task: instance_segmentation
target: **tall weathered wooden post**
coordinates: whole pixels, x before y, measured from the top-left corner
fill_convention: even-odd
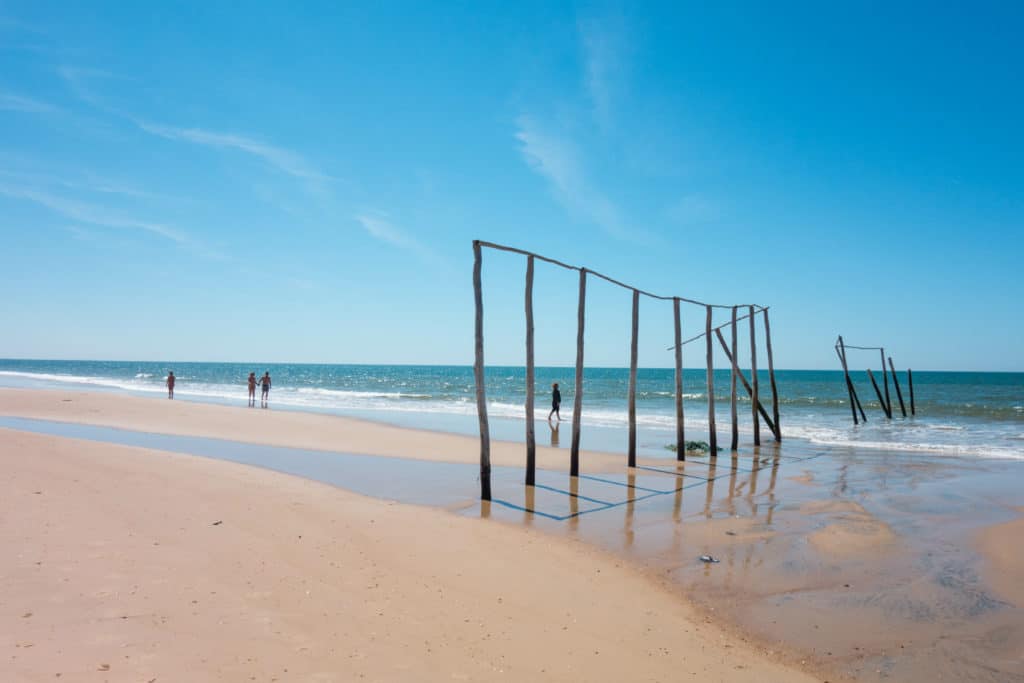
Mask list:
[[[908,368],[907,372],[910,398],[911,410],[911,415],[914,416],[916,415],[915,401],[914,394],[912,374],[912,370]]]
[[[706,346],[707,381],[708,418],[709,428],[709,455],[713,458],[717,458],[717,436],[715,420],[715,406],[713,366],[712,327],[712,306],[706,305],[706,326],[705,330]]]
[[[481,440],[480,455],[480,467],[481,499],[491,501],[491,486],[490,443],[485,388],[484,361],[482,282],[481,278],[482,260],[480,241],[473,240],[474,258],[473,280],[475,303],[475,351],[474,374],[476,386],[476,396]]]
[[[675,361],[675,394],[677,461],[685,461],[685,442],[683,396],[683,379],[682,354],[680,301],[678,297],[673,297],[675,347],[674,351]]]
[[[754,437],[754,442],[755,446],[760,446],[760,426],[758,414],[759,396],[759,385],[757,363],[756,334],[756,322],[754,314],[754,307],[750,305],[749,310],[750,344],[751,354],[751,383],[753,388],[752,397],[752,413]]]
[[[885,397],[886,414],[890,420],[892,417],[892,407],[890,394],[889,390],[888,373],[886,368],[884,348],[880,348],[881,363],[883,376],[883,381]]]
[[[536,456],[535,421],[535,386],[534,341],[533,293],[534,269],[534,255],[529,255],[527,259],[525,294],[526,346],[526,406],[525,404],[527,458],[525,484],[532,487],[535,482]]]
[[[587,272],[586,268],[580,268],[579,273],[577,346],[575,373],[575,388],[572,427],[570,463],[570,475],[576,478],[579,474],[579,460],[583,381],[584,358],[585,318],[585,305]]]
[[[630,360],[628,394],[628,467],[636,467],[637,443],[636,409],[637,370],[638,362],[639,292],[634,289],[632,300],[632,318]]]
[[[857,406],[855,398],[855,392],[852,381],[850,377],[845,352],[845,348],[842,336],[839,335],[836,350],[842,365],[846,384],[848,391],[849,399],[853,420],[855,425],[859,425],[857,414]]]
[[[738,408],[737,385],[738,366],[737,365],[737,307],[733,306],[731,310],[731,354],[730,397],[731,431],[731,442],[730,447],[731,451],[738,451]]]

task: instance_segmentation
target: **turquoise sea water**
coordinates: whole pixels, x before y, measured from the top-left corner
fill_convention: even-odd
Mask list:
[[[170,369],[177,375],[176,398],[246,406],[246,378],[249,372],[272,373],[272,407],[353,415],[399,424],[475,434],[477,428],[472,367],[464,366],[412,366],[90,361],[0,360],[0,386],[102,390],[154,395],[165,393],[164,378]],[[916,418],[901,419],[895,387],[889,385],[895,420],[886,420],[864,371],[853,374],[869,422],[854,428],[841,371],[780,370],[776,372],[783,437],[830,445],[954,455],[1024,459],[1024,373],[914,372]],[[586,368],[584,375],[584,447],[619,451],[625,439],[628,371],[620,368]],[[670,369],[640,369],[638,377],[638,421],[642,450],[650,454],[665,453],[663,446],[674,441],[674,372]],[[525,382],[524,367],[487,367],[487,397],[496,438],[523,439]],[[568,444],[568,426],[550,435],[545,420],[550,407],[550,384],[560,382],[563,399],[562,419],[571,419],[574,378],[573,368],[537,368],[538,439],[543,443]],[[706,371],[695,369],[683,373],[687,438],[707,439]],[[729,370],[715,373],[716,418],[720,440],[729,439]],[[751,441],[750,403],[740,388],[741,441]],[[762,400],[770,414],[771,398],[767,372],[759,372]],[[910,413],[906,372],[898,377]]]

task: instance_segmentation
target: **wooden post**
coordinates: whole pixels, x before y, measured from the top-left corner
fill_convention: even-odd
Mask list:
[[[675,395],[677,446],[677,461],[685,461],[685,444],[683,398],[683,380],[681,332],[680,301],[676,296],[673,300],[675,343]]]
[[[857,392],[855,387],[853,387],[853,396],[859,412],[861,416],[861,421],[865,423],[867,422],[867,418],[861,403]]]
[[[857,407],[854,395],[854,388],[849,374],[847,362],[845,356],[845,348],[841,334],[838,338],[838,344],[836,351],[841,363],[844,372],[844,376],[848,391],[849,398],[853,420],[855,425],[859,425],[857,414]]]
[[[756,331],[754,312],[753,306],[749,306],[749,313],[750,338],[751,360],[751,382],[753,387],[752,400],[753,404],[752,413],[754,436],[754,446],[760,446],[760,426],[757,408],[759,401],[759,385],[757,369],[756,336]]]
[[[534,255],[529,255],[527,261],[525,292],[526,347],[526,443],[527,455],[525,484],[532,487],[535,482],[536,454],[535,423],[535,384],[534,339],[533,292],[534,270]]]
[[[731,451],[738,451],[738,414],[737,391],[737,376],[738,372],[737,361],[737,306],[733,306],[731,319],[732,323],[731,328],[731,347],[732,351],[730,387],[731,433]]]
[[[774,427],[771,417],[759,401],[755,405],[761,417],[768,426],[774,431]],[[729,347],[719,329],[714,331],[727,358],[732,363],[733,356],[730,352]],[[752,388],[740,368],[738,371],[738,378],[748,395],[753,396]]]
[[[572,425],[570,475],[576,478],[579,474],[579,459],[583,380],[584,345],[585,321],[586,269],[581,267],[579,279],[578,312],[577,349],[575,372],[575,392]]]
[[[901,409],[902,416],[905,418],[907,415],[903,397],[891,356],[888,360],[892,374],[893,382]]]
[[[882,408],[883,412],[888,416],[888,413],[886,408],[886,404],[878,385],[876,381],[870,368],[866,370],[870,379]]]
[[[912,370],[908,368],[907,375],[908,373],[908,379],[910,399],[911,409],[911,415],[914,416],[916,415],[915,402],[913,386],[912,374]]]
[[[715,419],[714,390],[713,363],[713,352],[711,335],[712,327],[712,308],[710,305],[706,307],[706,348],[707,382],[708,415],[709,427],[709,448],[711,458],[717,458],[717,437]]]
[[[482,262],[481,246],[479,241],[473,241],[474,263],[473,280],[475,300],[475,354],[474,373],[481,445],[480,450],[480,468],[481,498],[487,501],[491,500],[491,488],[490,441],[485,389],[484,363],[483,320],[483,305],[481,276]]]
[[[773,407],[774,428],[773,433],[777,442],[782,442],[781,431],[780,416],[777,386],[774,372],[773,357],[768,310],[764,308],[763,313],[766,338],[766,346],[769,372],[770,386],[772,395]]]
[[[892,419],[892,407],[889,389],[888,374],[886,367],[885,360],[884,348],[880,349],[881,362],[883,373],[883,381],[885,397],[885,403],[887,418]]]
[[[633,289],[632,308],[632,323],[630,361],[630,371],[628,389],[628,418],[629,424],[628,447],[628,467],[636,467],[637,432],[636,427],[636,398],[638,351],[639,301],[639,291]]]

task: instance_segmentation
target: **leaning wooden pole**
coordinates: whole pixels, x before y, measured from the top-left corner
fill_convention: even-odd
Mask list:
[[[483,324],[483,304],[481,274],[482,264],[481,246],[479,241],[473,241],[474,263],[473,279],[475,303],[475,352],[474,373],[480,436],[480,467],[481,499],[491,501],[491,490],[490,439],[485,390]]]
[[[706,308],[706,329],[705,333],[706,341],[707,387],[709,438],[709,453],[712,458],[717,458],[717,437],[715,419],[715,407],[713,365],[713,351],[711,335],[712,329],[712,308],[709,304]]]
[[[857,414],[857,407],[854,395],[854,388],[849,374],[847,362],[845,355],[845,346],[841,335],[839,335],[836,351],[841,363],[843,369],[845,381],[847,386],[853,420],[855,425],[859,425]]]
[[[685,461],[685,441],[683,395],[683,378],[681,332],[680,299],[676,296],[673,301],[675,344],[675,399],[676,419],[677,461]]]
[[[781,429],[778,393],[774,369],[770,327],[768,310],[764,308],[763,313],[766,341],[766,347],[768,364],[770,385],[772,396],[773,408],[774,428],[773,433],[776,441],[781,442],[782,438],[781,433]]]
[[[636,419],[636,398],[638,355],[639,300],[640,292],[633,289],[632,308],[631,345],[630,354],[630,369],[628,389],[628,420],[629,424],[628,445],[628,467],[636,467],[637,436]]]
[[[870,368],[866,370],[874,389],[877,397],[881,405],[883,411],[888,417],[885,401],[880,390],[878,385]]]
[[[892,404],[889,390],[888,373],[886,367],[884,349],[883,347],[880,351],[885,399],[885,403],[887,418],[892,419]]]
[[[751,360],[751,381],[753,389],[752,400],[754,405],[752,408],[752,413],[754,437],[754,446],[760,446],[760,424],[756,405],[759,404],[759,384],[757,366],[756,333],[756,321],[753,306],[749,306],[749,313],[750,342]]]
[[[760,402],[756,402],[756,406],[761,418],[769,428],[774,432],[774,426],[771,417]],[[718,339],[725,355],[728,361],[732,362],[733,357],[723,335],[720,330],[713,330]],[[738,372],[738,378],[746,393],[752,398],[753,394],[752,387],[740,369]]]
[[[908,368],[907,374],[908,378],[909,389],[911,410],[911,415],[914,416],[916,415],[915,401],[912,375],[912,370]]]
[[[536,456],[535,421],[535,385],[534,340],[533,291],[534,275],[534,256],[530,255],[527,259],[525,290],[526,350],[526,403],[525,407],[526,427],[526,447],[527,451],[525,485],[533,486],[535,482]]]
[[[901,390],[891,356],[888,360],[893,380],[893,382],[901,410],[902,416],[905,418],[907,414]]]
[[[587,270],[582,267],[579,272],[577,347],[575,374],[575,387],[572,425],[570,475],[574,477],[579,476],[579,461],[581,418],[583,386],[584,342],[585,328],[585,305]]]
[[[732,451],[738,451],[738,413],[737,380],[738,371],[737,360],[738,353],[737,342],[738,337],[737,332],[737,306],[732,306],[731,342],[732,358],[730,365],[731,369],[730,386],[731,441],[730,447]]]

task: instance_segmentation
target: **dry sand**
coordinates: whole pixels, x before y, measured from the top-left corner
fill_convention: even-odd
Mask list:
[[[0,415],[71,422],[157,433],[227,439],[242,442],[329,451],[463,463],[479,463],[479,438],[461,435],[405,428],[347,417],[282,410],[265,410],[207,404],[162,398],[126,396],[112,393],[0,388]],[[521,467],[525,465],[524,444],[492,440],[491,465]],[[581,457],[589,471],[622,471],[624,456],[582,451]],[[569,450],[537,446],[537,466],[545,469],[568,470]]]
[[[489,521],[370,499],[314,482],[223,461],[0,429],[0,681],[326,681],[347,680],[800,681],[817,680],[781,664],[709,622],[665,587],[614,558],[583,544]],[[220,408],[174,404],[218,414],[202,427],[225,426]],[[147,420],[142,409],[133,418],[136,429]]]

